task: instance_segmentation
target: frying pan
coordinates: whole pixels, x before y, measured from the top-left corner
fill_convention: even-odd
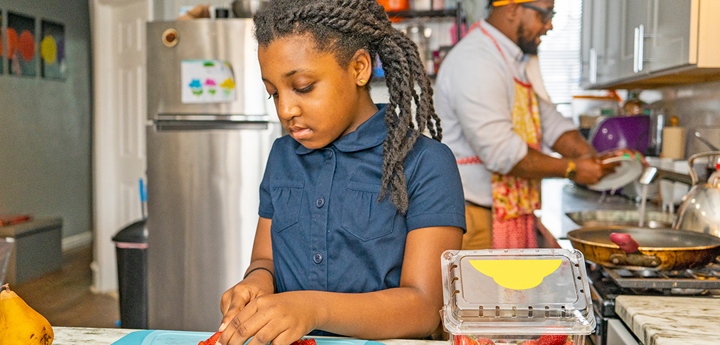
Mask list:
[[[678,270],[705,266],[714,260],[720,253],[720,237],[707,234],[684,230],[639,228],[634,227],[612,226],[610,227],[596,227],[584,228],[569,232],[567,237],[575,248],[581,251],[587,260],[611,268],[667,270]],[[629,234],[637,243],[639,248],[630,254],[623,250],[610,239],[612,233]]]

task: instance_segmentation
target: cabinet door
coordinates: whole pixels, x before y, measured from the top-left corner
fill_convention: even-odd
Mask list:
[[[604,71],[604,63],[606,47],[607,9],[608,0],[583,0],[582,19],[582,45],[581,49],[582,61],[582,73],[581,86],[586,88],[592,86],[601,82],[606,74]]]
[[[697,28],[691,28],[692,6],[693,1],[699,0],[654,0],[653,23],[654,26],[652,36],[647,39],[646,42],[651,42],[651,49],[648,56],[646,56],[645,65],[651,72],[655,72],[670,68],[677,67],[690,64],[690,42],[691,30],[697,30]],[[699,6],[695,6],[696,11],[699,11]],[[696,17],[700,13],[695,13]]]
[[[622,14],[624,9],[623,1],[611,0],[606,2],[606,20],[604,24],[605,35],[604,48],[604,55],[599,66],[599,71],[598,82],[603,84],[615,81],[619,78],[620,63],[622,56],[622,47],[621,42],[622,40],[623,18]]]
[[[623,0],[621,14],[620,59],[613,80],[617,80],[648,73],[648,69],[640,61],[646,57],[650,46],[646,44],[646,38],[650,29],[651,17],[652,0]]]
[[[592,85],[590,81],[590,55],[592,47],[590,38],[592,33],[592,5],[595,0],[582,0],[581,37],[581,74],[580,87],[586,88]]]

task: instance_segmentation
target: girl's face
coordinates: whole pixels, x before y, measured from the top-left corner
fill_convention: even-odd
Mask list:
[[[365,99],[369,99],[367,92],[363,86],[370,76],[371,66],[368,54],[359,51],[346,68],[341,67],[332,53],[317,52],[314,40],[308,36],[302,35],[276,39],[266,46],[261,46],[258,53],[262,76],[267,92],[273,97],[279,118],[283,126],[292,137],[308,149],[322,148],[344,135],[353,131],[376,111],[369,112]]]

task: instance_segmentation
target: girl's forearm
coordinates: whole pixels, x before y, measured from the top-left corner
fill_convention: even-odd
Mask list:
[[[412,287],[400,287],[375,292],[351,294],[347,293],[336,293],[317,291],[298,291],[299,298],[309,298],[317,308],[319,324],[315,328],[329,332],[364,339],[419,338],[428,336],[436,329],[440,322],[439,311],[442,306],[442,300],[434,300],[420,289]]]

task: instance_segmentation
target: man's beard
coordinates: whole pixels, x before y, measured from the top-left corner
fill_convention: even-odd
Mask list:
[[[517,43],[519,47],[524,54],[537,55],[538,53],[538,46],[535,42],[535,39],[533,38],[528,39],[525,35],[525,31],[524,27],[521,23],[517,31],[518,43]]]

